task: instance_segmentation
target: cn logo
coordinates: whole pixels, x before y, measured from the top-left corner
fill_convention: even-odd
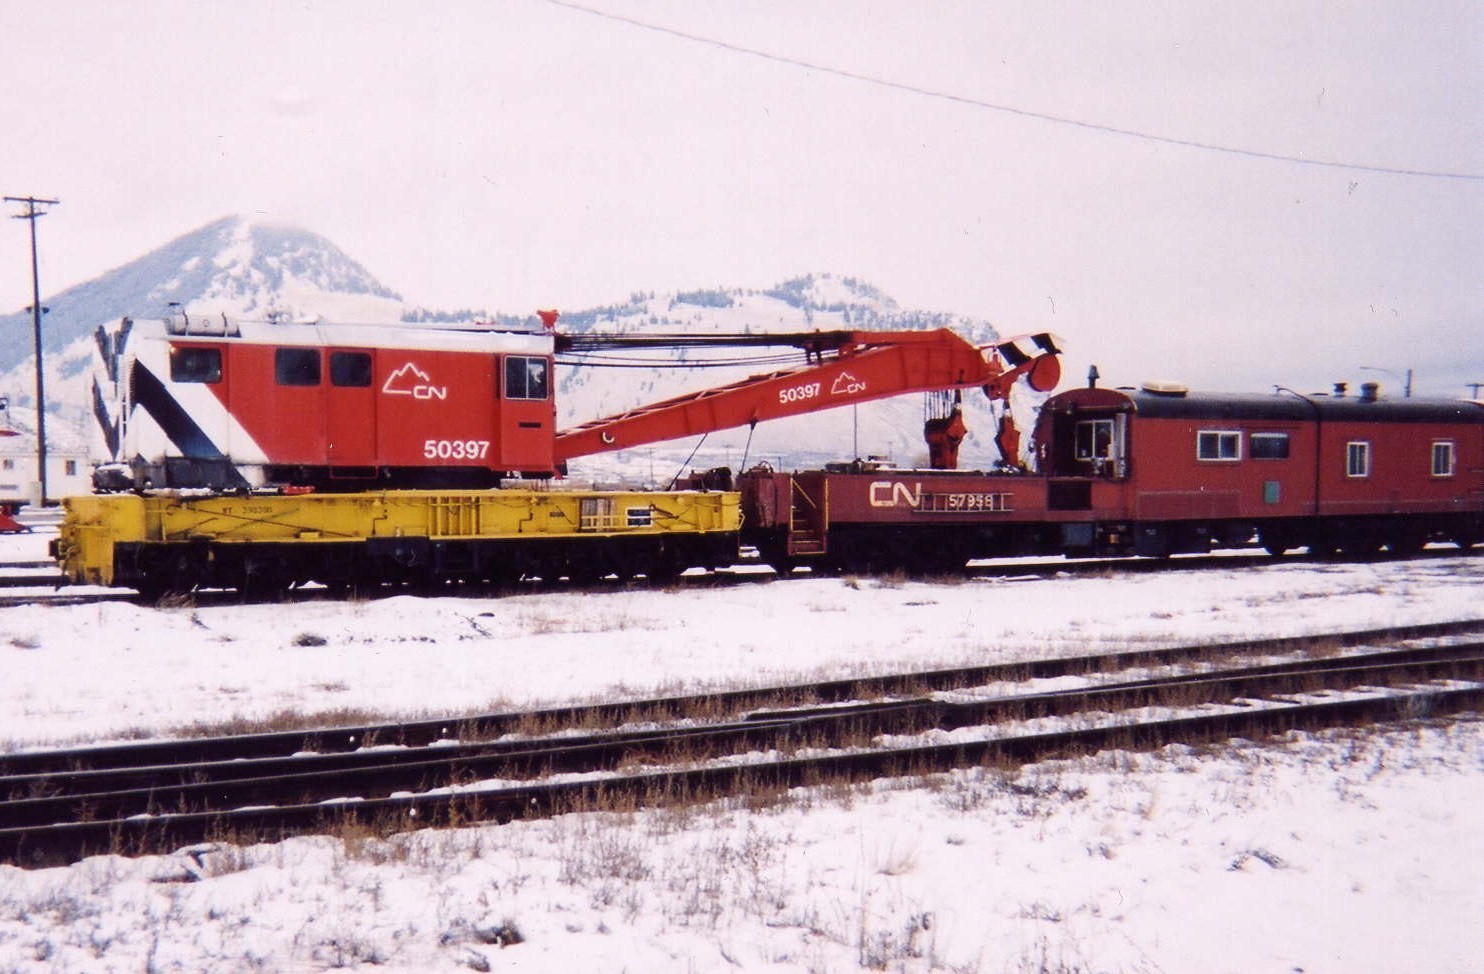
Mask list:
[[[900,506],[915,509],[921,507],[922,497],[922,486],[920,481],[909,488],[904,482],[890,481],[876,481],[869,485],[868,502],[870,506],[880,508]]]
[[[867,386],[865,382],[857,379],[848,372],[842,372],[834,381],[831,388],[831,395],[854,395],[866,391]]]
[[[382,393],[390,395],[403,395],[422,400],[447,400],[447,387],[431,385],[429,376],[409,361],[389,375],[382,388]]]

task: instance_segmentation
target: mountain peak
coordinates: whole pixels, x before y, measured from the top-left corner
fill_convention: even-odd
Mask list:
[[[324,237],[291,225],[233,215],[219,218],[95,279],[60,292],[45,302],[50,311],[45,323],[46,349],[56,351],[91,333],[98,324],[124,316],[165,315],[173,304],[208,315],[261,316],[270,311],[318,314],[362,320],[397,320],[406,308],[401,298]],[[27,313],[0,316],[0,371],[12,368],[32,353]]]
[[[402,297],[381,284],[362,267],[326,238],[289,224],[230,216],[205,225],[136,261],[156,271],[158,282],[144,297],[144,304],[157,306],[207,304],[204,312],[250,314],[269,310],[320,311],[324,308],[290,307],[323,294],[372,297],[400,303]]]
[[[240,216],[218,221],[229,235],[230,245],[215,261],[218,267],[246,277],[252,290],[261,291],[264,287],[281,292],[293,282],[321,291],[339,294],[371,296],[401,302],[401,296],[383,285],[360,265],[327,239],[298,227],[278,222],[246,220]]]

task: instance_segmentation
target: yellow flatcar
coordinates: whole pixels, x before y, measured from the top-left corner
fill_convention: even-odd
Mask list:
[[[489,491],[382,491],[350,494],[304,493],[192,496],[176,493],[79,496],[65,499],[65,517],[52,554],[72,583],[133,588],[148,596],[224,587],[261,597],[315,581],[340,590],[395,584],[431,587],[446,583],[509,584],[524,578],[595,580],[609,575],[671,577],[691,568],[714,568],[735,562],[740,524],[739,494],[731,491],[589,491],[506,489]]]

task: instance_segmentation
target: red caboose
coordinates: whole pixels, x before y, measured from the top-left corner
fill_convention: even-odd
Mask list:
[[[180,316],[168,321],[122,322],[97,334],[104,365],[95,381],[95,408],[112,463],[100,468],[97,485],[105,489],[168,487],[225,490],[288,484],[343,491],[377,487],[487,487],[509,476],[549,476],[554,467],[555,409],[551,386],[553,340],[550,334],[406,327],[237,322]]]
[[[1275,554],[1305,545],[1313,552],[1413,551],[1431,540],[1473,544],[1484,538],[1484,405],[1465,401],[1408,399],[1388,402],[1367,385],[1360,396],[1196,394],[1175,386],[1147,386],[1142,390],[1091,388],[1064,391],[1045,402],[1034,433],[1038,472],[909,470],[859,463],[833,465],[826,470],[788,473],[758,468],[739,477],[745,515],[744,537],[773,565],[946,571],[974,558],[1051,554],[1075,556],[1166,555],[1248,545],[1257,540]]]
[[[1035,436],[1050,511],[1082,512],[1084,519],[1066,540],[1069,549],[1160,555],[1242,543],[1256,536],[1273,553],[1304,545],[1315,551],[1415,550],[1433,539],[1472,544],[1484,533],[1484,407],[1468,401],[1379,398],[1376,385],[1366,384],[1359,395],[1302,395],[1285,391],[1267,395],[1194,394],[1179,386],[1147,385],[1141,390],[1088,388],[1063,392],[1045,403]]]

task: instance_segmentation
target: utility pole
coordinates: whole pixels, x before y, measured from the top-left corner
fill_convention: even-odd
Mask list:
[[[1464,384],[1471,386],[1470,387],[1472,391],[1471,398],[1476,400],[1480,398],[1480,392],[1481,388],[1484,388],[1484,382],[1472,382]]]
[[[36,383],[37,445],[39,492],[39,504],[44,508],[48,502],[46,459],[44,376],[42,345],[41,318],[43,311],[40,301],[36,235],[36,220],[47,212],[37,207],[55,205],[60,201],[51,199],[40,199],[33,196],[21,197],[5,196],[5,202],[26,204],[26,212],[19,214],[12,214],[13,218],[29,220],[30,226],[31,264],[33,284],[33,302],[31,307],[35,348]]]

